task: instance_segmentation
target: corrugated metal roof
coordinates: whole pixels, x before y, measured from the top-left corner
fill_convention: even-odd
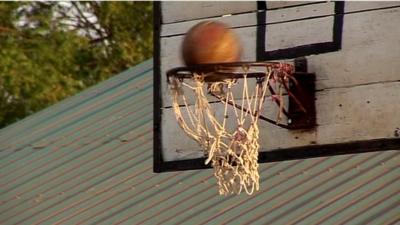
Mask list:
[[[363,224],[400,224],[400,154],[398,150],[272,163],[260,165],[261,190],[252,196],[243,195],[226,197],[217,195],[217,186],[211,170],[175,172],[156,174],[152,172],[153,86],[152,62],[149,60],[140,65],[21,121],[0,131],[0,218],[1,224],[220,224]]]

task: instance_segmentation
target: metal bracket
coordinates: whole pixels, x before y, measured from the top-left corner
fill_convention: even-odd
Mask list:
[[[293,95],[297,97],[306,111],[305,113],[292,98],[289,98],[288,121],[288,129],[308,129],[316,127],[316,118],[315,95],[315,81],[316,77],[314,73],[307,73],[307,61],[305,57],[295,59],[295,72],[293,75],[297,81],[296,85],[290,80],[289,87],[290,91]]]

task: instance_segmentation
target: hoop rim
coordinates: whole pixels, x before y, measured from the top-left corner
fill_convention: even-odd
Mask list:
[[[269,61],[257,62],[245,61],[243,62],[217,63],[204,64],[200,64],[183,67],[178,67],[171,69],[167,71],[167,82],[172,77],[180,79],[187,79],[193,77],[195,73],[203,74],[204,78],[208,82],[218,81],[226,79],[233,79],[244,78],[245,76],[249,78],[261,78],[265,77],[265,72],[250,72],[252,71],[244,72],[246,67],[249,68],[254,67],[270,69],[278,69],[284,72],[289,76],[294,73],[294,65],[288,63],[275,61]],[[235,71],[234,68],[241,68],[244,70],[241,72]]]

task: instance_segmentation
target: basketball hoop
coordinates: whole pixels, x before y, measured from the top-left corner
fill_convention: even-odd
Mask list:
[[[211,163],[218,182],[220,194],[239,194],[244,190],[248,194],[252,194],[255,190],[259,190],[258,158],[259,144],[259,132],[258,123],[260,119],[283,128],[290,128],[290,124],[281,123],[283,115],[289,116],[284,100],[286,95],[297,105],[297,109],[306,113],[307,109],[303,106],[301,102],[292,92],[290,86],[299,86],[294,74],[294,65],[278,62],[236,62],[234,63],[205,64],[188,67],[181,67],[173,69],[167,72],[167,79],[171,92],[173,110],[178,123],[185,133],[199,144],[207,157],[205,164]],[[268,98],[278,106],[278,114],[275,120],[262,115],[263,105],[267,103]],[[219,107],[219,111],[212,109]]]

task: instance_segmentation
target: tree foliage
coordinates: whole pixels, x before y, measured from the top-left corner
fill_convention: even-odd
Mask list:
[[[152,56],[153,51],[152,2],[0,2],[0,128],[78,92]]]

